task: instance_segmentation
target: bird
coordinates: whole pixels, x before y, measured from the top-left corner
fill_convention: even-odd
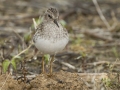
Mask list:
[[[42,73],[45,73],[44,66],[44,56],[45,54],[49,54],[51,58],[50,63],[50,70],[49,72],[51,76],[53,72],[52,68],[52,64],[55,58],[55,55],[59,52],[63,50],[65,48],[69,41],[69,35],[67,29],[61,25],[61,23],[59,21],[59,13],[57,9],[58,8],[51,7],[49,8],[44,12],[43,16],[43,20],[37,27],[35,31],[36,31],[33,37],[33,41],[36,48],[43,54],[42,59]]]

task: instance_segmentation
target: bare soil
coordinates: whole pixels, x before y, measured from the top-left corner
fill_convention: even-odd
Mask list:
[[[79,75],[77,73],[73,73],[62,71],[58,71],[60,72],[55,72],[51,77],[46,74],[41,74],[36,77],[34,78],[36,79],[31,80],[29,83],[19,82],[17,80],[13,80],[10,75],[8,78],[8,79],[2,89],[3,90],[87,90],[87,87],[86,86]],[[0,78],[1,82],[0,83],[0,88],[3,84],[4,81],[5,83],[6,75],[1,75]]]

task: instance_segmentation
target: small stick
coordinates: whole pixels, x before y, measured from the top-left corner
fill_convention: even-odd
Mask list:
[[[103,14],[101,10],[99,4],[98,6],[97,0],[92,0],[95,6],[98,13],[100,17],[106,26],[108,30],[109,28],[110,30],[110,26]]]
[[[34,18],[33,19],[34,28],[37,29],[37,24]]]
[[[33,44],[34,43],[30,44],[28,48],[25,49],[15,56],[12,58],[16,58],[17,57],[28,50]]]
[[[90,30],[85,30],[83,33],[89,36],[100,39],[106,41],[110,42],[115,41],[111,38],[107,38],[102,36],[103,35],[98,35],[95,33],[88,31]]]
[[[66,66],[70,68],[71,69],[76,70],[76,67],[68,63],[62,61],[56,60],[57,61],[61,64]]]
[[[24,40],[14,29],[13,32],[20,40],[22,44],[22,47],[24,50],[25,46]]]
[[[27,79],[26,78],[26,71],[25,66],[26,62],[24,58],[23,63],[23,71],[24,83],[25,83]]]

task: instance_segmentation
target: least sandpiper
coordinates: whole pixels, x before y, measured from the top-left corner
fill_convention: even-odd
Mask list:
[[[33,37],[33,41],[37,49],[44,54],[49,54],[51,55],[50,68],[50,74],[52,74],[52,63],[54,60],[55,54],[59,52],[64,49],[69,40],[69,38],[67,30],[60,24],[58,20],[59,18],[59,13],[57,9],[55,8],[49,8],[49,10],[48,8],[44,14],[43,18],[44,18],[41,24],[38,25],[35,33]],[[44,55],[42,58],[42,73],[44,73]]]

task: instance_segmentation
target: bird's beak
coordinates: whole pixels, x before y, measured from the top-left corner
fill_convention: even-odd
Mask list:
[[[55,18],[54,23],[59,27],[57,20]]]

